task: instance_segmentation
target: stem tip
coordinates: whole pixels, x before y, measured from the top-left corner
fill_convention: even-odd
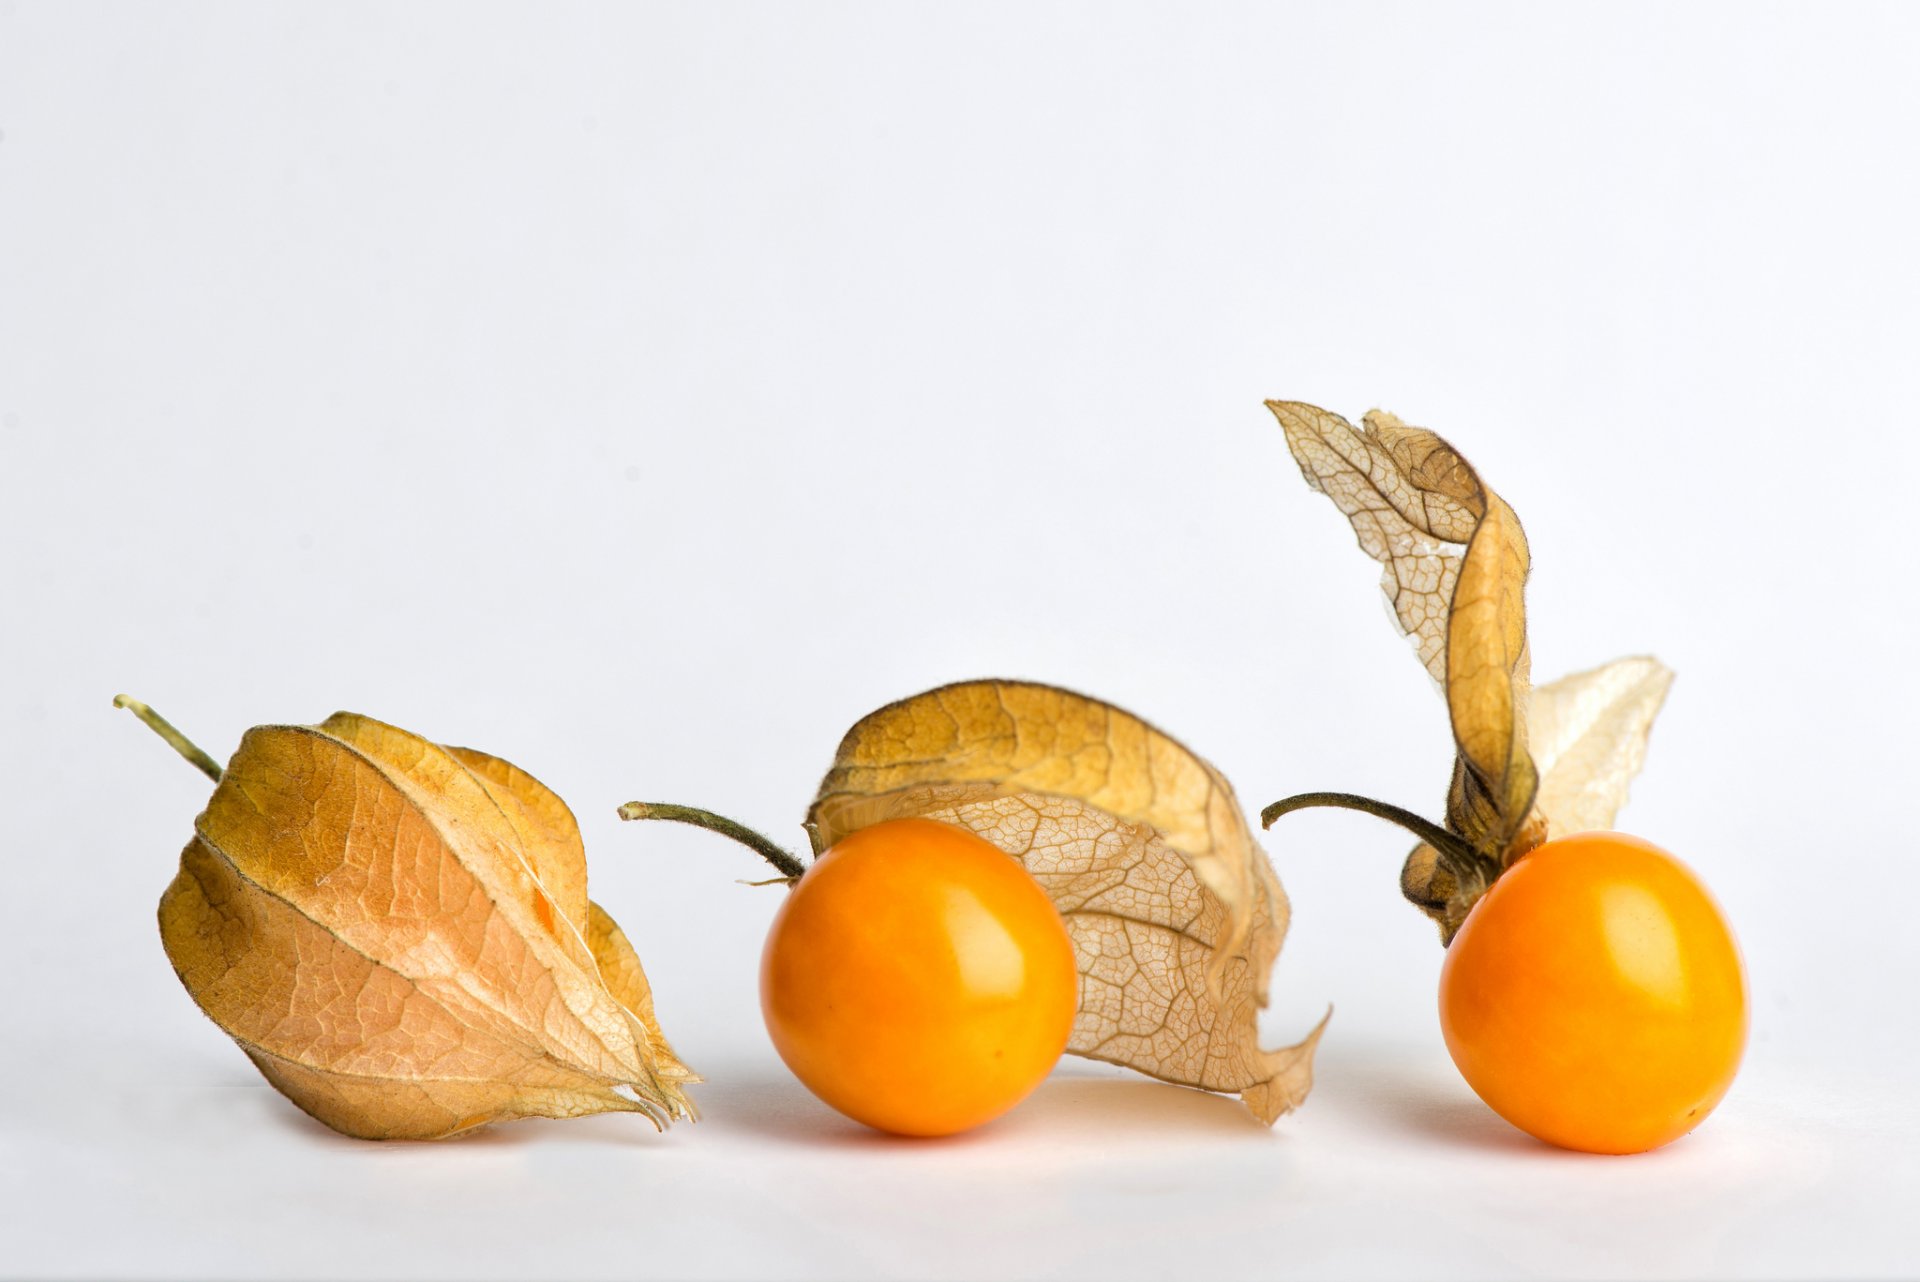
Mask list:
[[[128,710],[170,745],[185,759],[218,784],[222,776],[222,769],[214,760],[163,717],[146,704],[125,694],[117,694],[113,700],[113,706]]]

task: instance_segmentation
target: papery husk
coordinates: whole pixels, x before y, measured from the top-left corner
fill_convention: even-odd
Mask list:
[[[291,1101],[336,1131],[368,1139],[438,1139],[514,1118],[636,1112],[660,1125],[694,1115],[684,1087],[698,1080],[676,1057],[658,1027],[650,991],[632,946],[605,912],[587,899],[584,849],[572,813],[554,793],[508,762],[469,749],[447,748],[369,718],[341,712],[318,726],[261,726],[248,731],[199,819],[158,912],[164,948],[191,996]]]
[[[1352,524],[1362,549],[1384,567],[1381,584],[1397,622],[1446,700],[1457,752],[1446,804],[1446,829],[1460,841],[1444,851],[1424,841],[1409,854],[1401,873],[1402,893],[1438,923],[1444,941],[1450,941],[1474,903],[1510,864],[1553,835],[1611,825],[1644,758],[1646,739],[1673,675],[1655,659],[1633,656],[1535,689],[1531,684],[1524,593],[1531,555],[1518,516],[1445,439],[1376,409],[1363,417],[1364,431],[1329,411],[1299,402],[1269,401],[1308,484],[1328,496]]]

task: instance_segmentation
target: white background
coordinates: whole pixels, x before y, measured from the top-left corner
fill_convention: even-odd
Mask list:
[[[56,1277],[1913,1276],[1915,1159],[1914,549],[1920,7],[1546,6],[111,6],[0,3],[0,771],[6,802],[0,1272]],[[842,730],[881,703],[951,679],[1000,674],[1066,683],[1149,716],[1216,761],[1251,806],[1302,788],[1343,787],[1438,811],[1451,759],[1441,704],[1382,614],[1374,567],[1292,465],[1263,397],[1392,410],[1453,438],[1528,523],[1537,675],[1653,650],[1680,672],[1623,825],[1681,853],[1716,889],[1744,942],[1753,988],[1753,1037],[1743,1078],[1704,1129],[1650,1157],[1596,1160],[1544,1149],[1487,1113],[1450,1068],[1431,1013],[1440,949],[1394,886],[1406,839],[1360,815],[1295,817],[1267,843],[1296,906],[1268,1029],[1290,1041],[1335,1002],[1313,1099],[1269,1133],[1227,1101],[1072,1065],[1006,1121],[950,1143],[882,1141],[825,1111],[781,1070],[759,1026],[757,945],[776,901],[749,855],[701,832],[617,823],[630,796],[710,804],[788,840]],[[572,801],[587,837],[595,892],[637,940],[676,1046],[706,1076],[703,1123],[658,1137],[632,1117],[512,1125],[458,1145],[365,1145],[327,1133],[277,1097],[177,986],[152,916],[208,785],[108,700],[123,689],[149,700],[223,759],[247,725],[354,709],[521,762]]]

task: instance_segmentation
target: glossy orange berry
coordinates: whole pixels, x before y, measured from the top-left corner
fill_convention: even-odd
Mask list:
[[[794,886],[773,922],[762,958],[761,997],[767,1028],[782,1059],[809,1089],[835,1109],[871,1127],[906,1135],[942,1136],[980,1125],[1010,1110],[1046,1076],[1065,1048],[1077,1010],[1078,967],[1064,924],[1047,894],[1016,860],[965,829],[918,818],[887,821],[851,833],[822,855]]]
[[[1679,861],[1650,843],[1617,832],[1589,832],[1553,840],[1534,849],[1501,875],[1472,909],[1447,951],[1439,992],[1442,1033],[1459,1070],[1484,1101],[1512,1124],[1549,1143],[1585,1152],[1620,1154],[1655,1149],[1689,1132],[1708,1116],[1726,1093],[1740,1064],[1747,1033],[1747,994],[1741,958],[1724,916],[1697,878]]]

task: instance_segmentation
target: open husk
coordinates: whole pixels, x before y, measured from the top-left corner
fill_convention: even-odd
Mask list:
[[[985,679],[945,686],[887,706],[862,719],[846,734],[809,812],[808,825],[816,854],[858,828],[907,815],[966,827],[1020,861],[1054,899],[1074,944],[1081,976],[1078,1013],[1068,1050],[1171,1082],[1237,1095],[1268,1124],[1303,1101],[1310,1088],[1318,1027],[1293,1047],[1262,1049],[1255,1024],[1288,923],[1289,903],[1227,780],[1178,741],[1117,707],[1052,686]]]

